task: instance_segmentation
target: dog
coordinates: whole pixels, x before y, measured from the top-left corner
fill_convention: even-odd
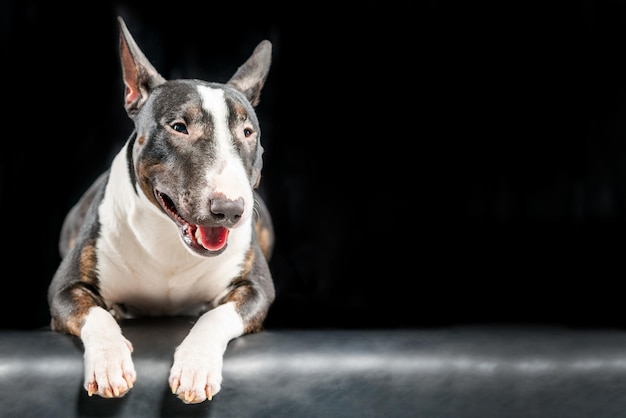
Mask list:
[[[108,169],[100,175],[69,211],[64,219],[59,239],[60,263],[49,284],[48,299],[53,331],[78,337],[82,343],[84,356],[84,390],[105,398],[117,398],[126,395],[138,380],[132,359],[133,344],[124,337],[120,324],[123,319],[144,316],[194,316],[193,326],[174,352],[168,382],[173,394],[189,405],[213,399],[221,389],[223,356],[229,341],[246,334],[261,331],[269,309],[275,298],[275,290],[269,264],[274,245],[274,232],[271,216],[259,193],[263,150],[256,108],[271,65],[272,43],[263,39],[226,83],[189,79],[165,80],[148,60],[131,35],[122,17],[118,17],[120,36],[119,50],[124,88],[124,107],[135,127]]]

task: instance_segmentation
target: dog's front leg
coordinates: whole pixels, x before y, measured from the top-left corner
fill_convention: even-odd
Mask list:
[[[184,403],[199,403],[212,398],[221,389],[223,356],[229,341],[242,335],[244,331],[244,326],[241,316],[237,313],[234,302],[230,302],[221,305],[203,314],[194,325],[186,337],[176,350],[173,365],[170,372],[169,383],[173,394],[176,394]]]
[[[132,387],[137,377],[131,357],[132,345],[122,334],[120,327],[111,314],[101,307],[92,307],[86,317],[80,336],[84,346],[84,359],[85,375],[84,386],[90,396],[95,393],[105,398],[110,398],[124,396]]]

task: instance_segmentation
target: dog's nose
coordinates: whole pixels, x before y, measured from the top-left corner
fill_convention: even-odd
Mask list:
[[[210,210],[213,216],[220,222],[234,224],[240,220],[244,210],[244,201],[241,197],[235,200],[223,199],[213,199],[210,203]]]

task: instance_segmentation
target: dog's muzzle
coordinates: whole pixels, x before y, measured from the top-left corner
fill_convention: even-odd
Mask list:
[[[220,254],[226,249],[228,241],[229,231],[228,227],[232,227],[240,220],[243,213],[243,199],[235,201],[224,201],[218,200],[211,203],[211,212],[214,219],[211,225],[202,225],[193,223],[188,221],[180,214],[171,198],[165,194],[155,189],[154,195],[164,211],[177,225],[183,241],[191,250],[199,255],[206,256],[212,256]]]

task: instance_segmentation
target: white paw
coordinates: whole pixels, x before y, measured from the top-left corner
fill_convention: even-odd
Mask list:
[[[173,365],[170,371],[169,382],[172,393],[176,395],[184,402],[188,404],[197,403],[212,399],[221,389],[222,378],[223,356],[227,345],[230,340],[243,334],[243,323],[240,316],[236,311],[234,303],[230,302],[219,306],[203,314],[197,321],[183,341],[176,349]]]
[[[95,393],[105,398],[120,397],[124,395],[132,388],[136,378],[136,374],[131,357],[132,345],[127,339],[120,335],[118,339],[101,342],[97,345],[86,346],[84,358],[85,374],[84,386],[90,397]]]
[[[184,341],[177,349],[174,356],[174,362],[170,372],[169,382],[172,393],[176,395],[184,402],[188,404],[198,403],[209,400],[220,391],[222,379],[223,349],[211,344],[206,344],[201,347],[195,347],[191,344],[186,344]]]
[[[84,367],[85,373],[84,386],[90,396],[97,394],[105,398],[121,397],[131,389],[136,379],[136,373],[131,357],[133,349],[132,344],[122,335],[120,327],[111,315],[101,308],[91,308],[81,332],[81,337],[84,347]]]

